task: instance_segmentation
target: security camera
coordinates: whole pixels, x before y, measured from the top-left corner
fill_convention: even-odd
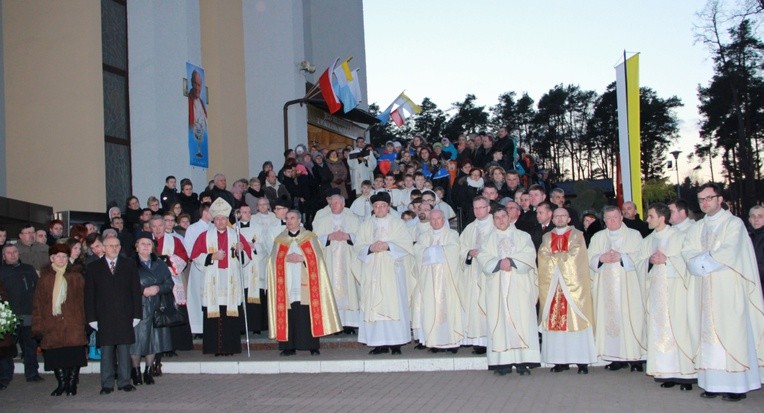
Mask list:
[[[301,61],[299,65],[300,70],[309,73],[314,73],[316,70],[316,66],[311,63],[308,61]]]

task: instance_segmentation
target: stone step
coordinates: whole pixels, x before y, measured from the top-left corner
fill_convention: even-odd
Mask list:
[[[373,356],[368,354],[370,347],[354,348],[333,348],[326,346],[322,339],[321,355],[312,356],[306,351],[298,351],[298,355],[282,358],[277,350],[267,351],[251,351],[251,357],[247,357],[246,352],[227,357],[217,357],[210,355],[204,355],[197,351],[180,352],[178,357],[162,358],[162,369],[164,374],[269,374],[292,373],[331,373],[364,372],[373,373],[396,372],[451,371],[472,370],[487,370],[486,356],[473,355],[470,348],[462,348],[459,354],[445,353],[434,354],[424,350],[416,350],[410,345],[403,348],[403,355],[384,354]],[[89,365],[81,369],[81,374],[95,374],[100,373],[99,361],[89,361]],[[15,362],[15,373],[22,375],[24,370],[23,363]],[[40,363],[40,372],[43,373],[43,364],[42,357]]]
[[[338,349],[342,348],[353,349],[358,349],[367,348],[363,343],[357,343],[357,335],[349,335],[342,333],[324,337],[320,339],[322,349]],[[250,334],[250,351],[265,351],[278,349],[278,342],[274,340],[269,339],[267,331],[260,334]],[[194,346],[194,350],[202,351],[202,339],[193,340]],[[242,351],[246,352],[246,340],[242,335]]]

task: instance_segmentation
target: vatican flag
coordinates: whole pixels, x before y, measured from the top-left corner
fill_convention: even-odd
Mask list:
[[[617,191],[622,201],[631,201],[635,203],[639,214],[644,217],[642,205],[642,185],[640,147],[640,112],[639,79],[639,53],[627,58],[624,52],[624,62],[616,66],[616,85],[618,116],[619,142],[619,158],[620,168],[617,179],[620,184]]]

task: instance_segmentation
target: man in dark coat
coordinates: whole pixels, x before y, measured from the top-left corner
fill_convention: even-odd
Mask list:
[[[6,244],[2,249],[3,263],[0,267],[0,282],[5,288],[11,308],[21,322],[17,328],[18,342],[22,349],[24,359],[25,375],[27,382],[36,382],[43,381],[38,372],[37,348],[38,344],[37,340],[32,337],[31,333],[32,315],[34,294],[38,276],[34,268],[30,265],[20,262],[19,251],[14,244]],[[0,377],[4,375],[6,366],[0,366]],[[11,364],[10,374],[13,374],[13,365]]]
[[[551,202],[544,201],[536,207],[536,215],[538,223],[533,227],[530,233],[533,244],[538,252],[542,242],[543,235],[554,230],[554,225],[551,221],[555,207]]]
[[[6,389],[13,377],[13,359],[17,354],[17,349],[14,338],[16,338],[10,334],[8,334],[0,340],[0,390]],[[2,282],[0,280],[0,301],[7,301],[8,297],[4,289]]]
[[[643,238],[650,234],[652,231],[648,226],[648,224],[640,219],[638,212],[637,214],[636,204],[631,201],[627,201],[623,203],[621,210],[623,217],[623,222],[628,228],[633,229],[639,231]]]
[[[129,351],[130,344],[135,343],[134,327],[142,318],[142,292],[136,261],[120,256],[120,240],[115,237],[110,237],[103,241],[105,252],[103,257],[89,264],[86,269],[85,304],[86,321],[97,331],[97,343],[101,348],[102,356],[100,364],[101,372],[101,394],[108,394],[113,391],[114,381],[114,358],[116,353],[118,368],[118,389],[128,392],[136,389],[130,383],[131,361]]]
[[[166,182],[165,186],[161,192],[160,199],[162,210],[167,211],[171,208],[174,203],[178,201],[178,192],[176,188],[177,179],[171,175],[166,178]]]

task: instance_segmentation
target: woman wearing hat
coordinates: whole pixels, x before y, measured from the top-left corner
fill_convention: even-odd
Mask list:
[[[41,345],[46,371],[53,371],[58,385],[50,396],[59,396],[65,392],[69,395],[76,395],[80,367],[87,366],[86,351],[87,338],[85,332],[84,289],[85,283],[81,271],[81,266],[69,264],[70,248],[66,243],[57,243],[49,248],[50,265],[43,267],[40,272],[40,278],[36,287],[33,308],[32,332],[35,337],[42,337]]]
[[[156,354],[171,351],[172,347],[170,329],[166,327],[157,328],[153,326],[153,315],[158,307],[160,294],[171,294],[174,285],[171,273],[166,264],[153,253],[154,247],[154,242],[150,233],[140,233],[136,241],[136,257],[142,293],[142,299],[143,315],[141,321],[134,327],[135,335],[135,342],[130,347],[130,352],[132,363],[131,379],[134,385],[143,384],[154,384],[154,380],[150,372]],[[140,363],[141,357],[145,357],[146,362],[144,371],[141,377]]]

